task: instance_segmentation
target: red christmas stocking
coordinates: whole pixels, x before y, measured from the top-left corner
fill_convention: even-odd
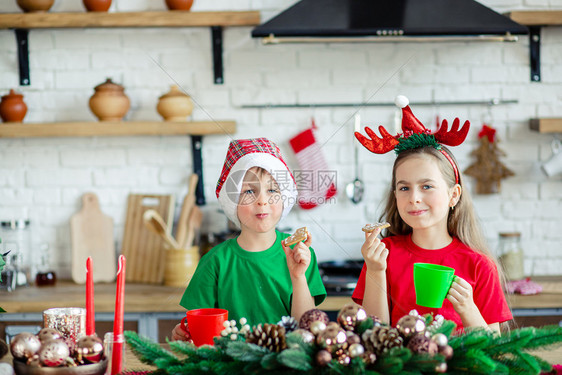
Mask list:
[[[314,136],[313,131],[316,127],[313,119],[312,127],[298,134],[290,140],[290,144],[296,156],[299,167],[299,169],[293,171],[296,182],[299,195],[298,200],[299,206],[304,209],[311,209],[327,201],[335,195],[337,191],[336,186],[336,170],[329,170],[321,149]]]

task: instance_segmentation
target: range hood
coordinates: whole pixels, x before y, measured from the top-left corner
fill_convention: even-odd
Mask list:
[[[516,35],[528,34],[527,28],[473,0],[302,0],[265,23],[253,29],[252,37],[263,38],[264,43],[299,42],[319,42],[380,41],[384,42],[407,41],[442,41],[475,40],[517,41]]]

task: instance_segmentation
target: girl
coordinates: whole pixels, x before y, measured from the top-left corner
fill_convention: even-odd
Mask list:
[[[414,308],[422,315],[428,313],[440,314],[457,324],[457,329],[472,327],[485,327],[500,332],[499,323],[513,319],[502,290],[501,273],[487,247],[476,218],[468,191],[464,191],[462,177],[452,154],[442,143],[456,146],[464,141],[469,127],[468,120],[459,131],[457,118],[453,124],[451,131],[447,132],[446,120],[436,134],[431,134],[411,112],[406,98],[398,97],[396,101],[398,106],[403,108],[402,135],[393,138],[380,126],[383,139],[378,138],[370,129],[366,129],[371,139],[356,133],[357,138],[366,148],[376,153],[385,153],[394,148],[398,155],[393,168],[391,187],[388,193],[385,213],[380,217],[391,224],[384,240],[377,239],[380,229],[365,235],[365,241],[361,249],[365,262],[352,299],[362,305],[368,313],[379,317],[382,321],[395,325],[398,319]],[[416,305],[413,283],[413,265],[417,262],[438,264],[454,268],[456,277],[441,308],[435,309]]]

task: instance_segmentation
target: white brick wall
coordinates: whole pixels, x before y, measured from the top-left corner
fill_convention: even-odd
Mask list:
[[[132,104],[126,119],[159,120],[155,107],[158,99],[176,80],[196,101],[194,120],[224,119],[237,121],[237,137],[268,136],[280,145],[291,167],[297,167],[287,139],[306,128],[313,115],[320,127],[317,136],[330,167],[338,171],[338,195],[335,202],[310,211],[294,210],[280,227],[308,225],[312,231],[319,260],[359,258],[363,235],[359,229],[365,222],[379,219],[394,155],[374,156],[365,150],[359,152],[361,177],[367,184],[364,203],[353,205],[344,195],[345,184],[354,178],[351,130],[355,108],[245,109],[241,105],[276,103],[331,103],[392,102],[395,95],[403,93],[413,101],[458,101],[498,99],[517,99],[519,104],[487,108],[483,106],[418,107],[413,110],[424,123],[433,125],[435,115],[452,120],[456,115],[473,123],[468,142],[454,151],[463,170],[474,161],[469,153],[477,146],[476,136],[483,120],[497,127],[501,147],[507,154],[503,161],[517,176],[502,181],[502,193],[490,196],[472,196],[492,248],[496,247],[498,231],[521,231],[525,253],[525,267],[527,274],[562,274],[562,176],[548,178],[539,171],[539,163],[551,157],[551,136],[529,131],[528,118],[539,116],[562,117],[562,27],[543,27],[541,53],[542,83],[532,83],[529,79],[528,38],[522,37],[518,43],[322,44],[265,46],[250,37],[250,28],[224,28],[224,85],[214,85],[209,28],[115,29],[84,29],[30,30],[29,44],[32,85],[18,88],[17,53],[13,31],[0,30],[0,91],[3,95],[12,87],[23,93],[29,109],[25,122],[95,120],[87,106],[94,87],[108,77],[124,85]],[[69,217],[81,208],[81,195],[92,190],[98,195],[103,211],[114,218],[116,242],[120,248],[128,193],[175,194],[179,208],[192,166],[190,137],[125,137],[0,139],[0,220],[28,216],[33,222],[34,243],[48,243],[54,254],[54,265],[62,277],[69,276],[70,254]],[[214,190],[230,138],[226,136],[205,137],[203,151],[206,204],[204,230],[225,230],[226,222],[218,211]],[[264,21],[297,0],[217,0],[195,2],[193,10],[260,10]],[[500,12],[518,9],[561,9],[561,0],[481,0],[486,5]],[[360,110],[364,125],[394,127],[395,109],[388,107],[365,107]],[[165,10],[164,0],[114,0],[111,11]],[[84,11],[80,0],[57,0],[51,12]],[[20,12],[14,1],[1,1],[0,12]]]

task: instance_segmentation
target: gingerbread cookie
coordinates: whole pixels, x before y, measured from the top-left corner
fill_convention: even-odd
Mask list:
[[[302,227],[302,228],[297,229],[294,234],[286,238],[284,241],[285,246],[290,246],[299,242],[304,241],[308,238],[308,232],[306,227]]]
[[[381,230],[385,228],[390,227],[390,225],[388,222],[380,223],[376,222],[378,223],[366,224],[361,230],[367,233],[370,233],[377,229],[378,228],[382,229]]]

